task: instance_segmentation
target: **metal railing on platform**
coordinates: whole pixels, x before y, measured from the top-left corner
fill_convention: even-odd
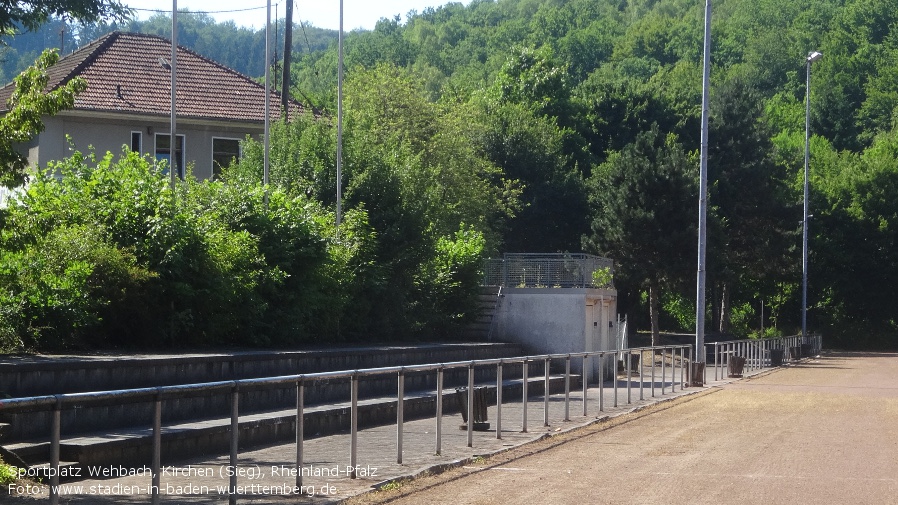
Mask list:
[[[706,343],[706,349],[710,351],[716,380],[720,380],[728,375],[735,376],[741,376],[744,370],[749,372],[765,368],[779,366],[788,358],[794,359],[818,355],[822,348],[822,337],[818,335],[811,335],[804,341],[800,335],[775,338],[755,339],[747,339]]]
[[[508,253],[499,259],[487,259],[484,263],[483,286],[558,288],[614,288],[614,262],[610,259],[588,254],[555,253],[549,254],[523,253],[515,254]]]
[[[162,401],[167,399],[214,394],[230,395],[230,446],[229,463],[233,468],[238,466],[239,415],[239,392],[294,385],[296,390],[296,486],[302,488],[303,447],[305,436],[303,428],[305,387],[318,381],[345,380],[350,381],[350,429],[349,468],[357,468],[359,401],[359,381],[365,378],[392,374],[397,377],[396,459],[401,465],[403,458],[403,439],[405,376],[411,373],[436,373],[435,440],[435,454],[441,454],[444,389],[444,371],[452,369],[467,369],[467,447],[473,447],[474,441],[475,369],[481,367],[495,367],[496,393],[496,438],[502,438],[503,365],[522,364],[522,407],[521,432],[528,432],[528,372],[531,364],[542,363],[544,380],[544,424],[549,426],[550,368],[553,363],[564,362],[564,421],[570,421],[572,360],[580,360],[584,374],[581,403],[584,417],[588,414],[588,383],[585,370],[597,370],[599,378],[598,411],[605,411],[604,380],[606,375],[613,375],[613,403],[616,408],[620,400],[621,376],[626,375],[626,402],[631,404],[634,386],[633,373],[639,374],[639,399],[644,400],[646,387],[644,373],[651,367],[649,391],[654,398],[658,386],[656,375],[660,374],[660,394],[673,393],[678,386],[683,390],[690,381],[685,378],[692,361],[692,345],[676,345],[618,350],[529,356],[302,374],[274,377],[111,391],[53,395],[0,400],[0,411],[10,413],[43,410],[52,410],[50,441],[50,504],[60,503],[58,494],[61,438],[60,420],[62,409],[74,409],[105,402],[153,402],[152,431],[152,480],[149,493],[153,504],[161,502],[159,493],[162,439]],[[717,356],[738,349],[763,349],[757,341],[715,342],[715,378],[717,378]],[[237,503],[237,474],[231,474],[229,482],[229,504]],[[792,337],[778,340],[782,346],[798,342]],[[751,365],[761,367],[766,363],[754,357]],[[817,336],[812,345],[818,351],[820,340]],[[616,365],[614,369],[607,369],[611,357]],[[651,357],[651,365],[645,365],[645,356]],[[622,361],[623,371],[617,368]]]

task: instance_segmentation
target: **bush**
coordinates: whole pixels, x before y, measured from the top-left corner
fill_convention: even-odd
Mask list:
[[[0,340],[4,350],[81,348],[85,347],[238,344],[288,344],[320,338],[319,315],[326,321],[338,319],[343,306],[328,304],[337,287],[349,284],[333,277],[348,272],[332,268],[329,216],[310,200],[272,189],[267,196],[260,183],[184,182],[173,192],[156,166],[130,152],[115,161],[110,154],[99,160],[77,153],[38,175],[26,191],[3,212],[4,227],[0,240]]]

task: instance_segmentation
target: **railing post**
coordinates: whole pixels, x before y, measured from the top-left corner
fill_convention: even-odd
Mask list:
[[[296,438],[296,487],[301,488],[303,484],[302,471],[303,464],[304,426],[304,384],[303,380],[298,380],[296,384],[296,428],[295,432]]]
[[[404,414],[404,385],[405,379],[404,370],[398,371],[397,392],[397,464],[402,464],[403,454],[403,436]]]
[[[357,441],[358,419],[358,384],[359,378],[357,373],[353,373],[351,377],[351,384],[350,429],[350,479],[357,479],[357,474],[356,470],[357,464]]]
[[[57,505],[59,502],[59,492],[58,494],[59,482],[60,452],[61,434],[61,399],[57,396],[56,401],[52,412],[51,431],[50,466],[49,471],[51,472],[50,479],[50,501],[51,505]]]
[[[685,349],[682,347],[679,348],[680,354],[680,358],[679,363],[680,367],[680,390],[682,391],[685,387],[684,369],[685,361]]]
[[[644,350],[640,348],[639,355],[639,381],[640,397],[640,401],[644,400],[644,364],[643,362]]]
[[[570,411],[569,407],[570,397],[570,379],[571,361],[571,357],[569,354],[565,359],[565,397],[564,420],[565,422],[570,421]]]
[[[666,348],[662,347],[661,350],[661,393],[662,397],[665,393],[666,385],[665,381],[666,379],[666,364],[665,360],[666,354]]]
[[[588,394],[588,377],[591,370],[592,358],[585,354],[582,359],[582,363],[581,380],[583,392],[582,403],[583,416],[587,416],[588,412],[587,408]]]
[[[714,359],[715,377],[715,381],[719,381],[719,362],[718,357],[719,359],[720,348],[719,343],[715,342],[714,345]]]
[[[443,397],[444,375],[444,370],[441,366],[437,371],[436,387],[437,391],[436,402],[436,440],[435,455],[441,455],[442,418],[443,414]]]
[[[676,348],[672,346],[671,351],[671,393],[675,393],[676,389],[676,372],[677,368],[676,361]]]
[[[618,375],[617,371],[620,360],[621,351],[616,349],[615,354],[612,374],[613,380],[613,392],[614,396],[613,407],[618,407]]]
[[[239,388],[236,384],[231,391],[231,436],[229,461],[231,472],[229,483],[230,487],[229,492],[229,505],[236,505],[238,496],[236,492],[237,482],[237,474],[236,470],[238,466],[239,423]]]
[[[633,355],[631,350],[628,350],[626,359],[624,365],[627,370],[627,404],[632,404],[631,393],[631,387],[632,377],[631,364]]]
[[[605,359],[604,353],[599,353],[599,411],[602,412],[604,411],[604,377]]]
[[[467,447],[473,447],[473,437],[474,415],[474,365],[473,362],[468,367],[468,392],[467,415],[468,413],[467,422]]]
[[[502,406],[503,384],[503,365],[501,361],[497,365],[497,369],[496,373],[497,379],[497,403],[496,426],[496,438],[501,440],[502,436],[501,418]]]
[[[152,443],[152,467],[151,500],[153,505],[158,505],[161,499],[159,490],[161,482],[161,424],[162,402],[159,394],[157,393],[154,400],[153,426]]]
[[[656,349],[653,345],[651,348],[651,395],[654,399],[655,395],[656,365]]]
[[[544,364],[544,426],[549,426],[549,411],[550,389],[550,359],[545,357]]]
[[[525,358],[523,361],[523,367],[522,378],[523,376],[522,391],[523,402],[522,409],[522,427],[521,431],[526,434],[527,430],[527,413],[528,401],[528,366],[527,361]]]

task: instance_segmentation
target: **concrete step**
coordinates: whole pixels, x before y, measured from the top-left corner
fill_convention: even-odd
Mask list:
[[[240,352],[215,354],[177,355],[46,357],[0,357],[0,392],[16,397],[79,392],[115,390],[332,371],[520,356],[526,354],[521,345],[514,344],[470,343],[416,344],[293,351]],[[151,418],[154,405],[151,400],[132,403],[97,404],[80,409],[67,409],[62,412],[62,433],[73,433],[130,428]],[[188,398],[166,399],[163,406],[163,423],[172,425],[203,417],[227,416],[231,410],[226,396],[194,396]],[[31,412],[0,412],[0,421],[12,424],[2,440],[7,443],[45,437],[50,430],[51,416],[48,410]],[[293,403],[293,386],[240,395],[240,408],[248,412],[289,408]],[[306,389],[307,404],[323,404],[341,401],[349,396],[349,381],[318,381]],[[360,398],[374,398],[395,392],[395,378],[384,376],[363,381],[360,385]],[[436,387],[436,374],[417,374],[406,378],[407,390],[423,390]],[[445,386],[466,383],[466,370],[447,371]]]
[[[93,469],[115,467],[138,468],[151,463],[152,452],[152,431],[149,426],[62,438],[60,449],[61,459],[75,462],[85,476]],[[230,440],[230,418],[216,418],[166,425],[162,429],[162,459],[167,462],[211,454],[222,454],[228,451]],[[295,438],[295,408],[275,411],[241,414],[239,425],[241,449],[249,446],[271,444]],[[350,403],[344,402],[306,407],[304,411],[304,432],[308,438],[349,431],[350,427]],[[360,400],[358,427],[363,428],[396,423],[396,396]],[[430,417],[435,414],[436,390],[405,393],[404,414],[407,420]],[[4,446],[32,465],[43,463],[49,459],[50,443],[42,440],[34,440]],[[503,398],[512,401],[519,401],[522,385],[522,379],[511,379],[503,381]],[[463,404],[457,397],[455,389],[444,389],[444,408],[445,414],[458,413]],[[533,396],[543,395],[544,377],[531,377],[528,381],[528,394]],[[550,376],[550,392],[564,392],[564,376]],[[494,406],[496,384],[479,382],[478,387],[486,387]],[[571,389],[580,387],[580,377],[571,375]]]

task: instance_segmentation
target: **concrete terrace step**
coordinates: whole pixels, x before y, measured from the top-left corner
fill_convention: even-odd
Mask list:
[[[0,396],[23,397],[50,394],[116,390],[333,371],[521,356],[526,354],[520,345],[500,343],[470,343],[412,344],[289,351],[269,351],[179,355],[133,355],[0,357]],[[117,402],[88,405],[83,408],[63,410],[61,422],[63,434],[125,429],[141,425],[152,417],[153,401],[141,401],[131,403]],[[172,425],[195,419],[228,416],[230,411],[228,398],[222,395],[201,395],[163,400],[163,424]],[[51,412],[42,410],[30,412],[0,412],[0,422],[11,424],[2,441],[10,443],[45,437],[50,430]],[[239,407],[246,412],[262,412],[288,408],[294,404],[295,390],[290,386],[240,394]],[[324,404],[341,401],[350,396],[348,381],[316,381],[306,388],[306,404]],[[386,375],[363,380],[359,386],[360,398],[382,397],[395,391],[395,379]],[[411,374],[406,381],[407,390],[424,390],[436,387],[436,374]],[[466,370],[446,370],[446,387],[466,383]]]
[[[97,468],[123,465],[132,469],[151,464],[152,429],[148,427],[120,430],[63,438],[60,447],[61,460],[76,462],[86,476],[90,467]],[[230,441],[230,417],[162,425],[162,456],[164,461],[173,461],[208,454],[227,453]],[[295,409],[242,414],[239,423],[241,448],[286,441],[295,437]],[[309,438],[348,431],[350,426],[350,402],[305,407],[304,412],[304,431]],[[359,401],[359,428],[396,423],[396,397],[392,396]],[[404,418],[410,420],[432,416],[435,412],[436,390],[405,393]],[[32,465],[49,460],[50,442],[41,440],[17,443],[5,446]],[[508,401],[519,402],[522,389],[522,379],[512,379],[503,381],[503,397]],[[457,413],[461,405],[455,397],[456,389],[444,389],[444,413]],[[528,381],[528,394],[533,396],[543,395],[544,377],[531,377]],[[550,392],[564,392],[564,376],[550,376]],[[494,406],[496,386],[494,382],[476,384],[488,388]],[[579,387],[579,376],[571,375],[571,389]]]

